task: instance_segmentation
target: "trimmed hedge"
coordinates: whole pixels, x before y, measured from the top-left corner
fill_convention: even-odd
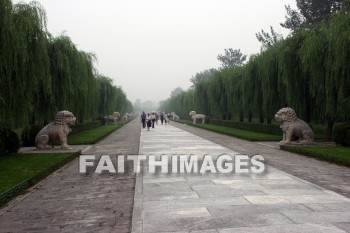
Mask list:
[[[235,128],[243,130],[251,131],[261,133],[277,135],[282,135],[282,131],[278,125],[266,124],[259,123],[243,122],[238,122],[226,120],[210,119],[210,124],[227,127],[231,128]]]
[[[18,135],[12,130],[8,128],[4,127],[3,127],[1,128],[0,129],[0,155],[8,154],[17,153],[20,147],[20,141]]]
[[[88,122],[84,123],[80,123],[75,125],[70,126],[70,128],[72,129],[72,133],[71,131],[70,135],[73,134],[86,130],[92,129],[100,126],[103,125],[103,120],[97,120],[95,121]]]
[[[37,125],[37,124],[35,125],[29,125],[24,128],[21,135],[22,145],[22,146],[29,147],[35,146],[35,138],[38,133],[43,127],[42,125]]]
[[[294,153],[295,153],[303,155],[325,161],[345,166],[350,167],[350,158],[348,150],[348,148],[344,147],[316,147],[316,148],[312,146],[296,146],[280,145],[280,149]],[[342,152],[336,151],[338,150],[342,150]]]
[[[348,123],[340,123],[335,125],[333,130],[334,138],[333,138],[336,143],[345,146],[350,146],[350,122],[346,122]]]

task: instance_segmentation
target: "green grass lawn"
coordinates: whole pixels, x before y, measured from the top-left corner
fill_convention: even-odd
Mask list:
[[[119,122],[115,125],[106,125],[87,130],[68,136],[68,144],[71,145],[81,145],[94,144],[106,136],[122,126],[126,123],[125,121],[123,122]]]
[[[75,153],[30,153],[26,154],[17,154],[2,156],[0,156],[0,193],[1,193],[20,183],[29,179],[41,172],[55,165],[72,156]]]
[[[260,133],[249,131],[243,130],[227,127],[219,126],[208,124],[204,124],[198,123],[195,125],[192,124],[192,121],[186,120],[180,120],[176,122],[182,123],[201,128],[215,132],[235,137],[246,140],[253,141],[280,141],[282,140],[282,136]]]
[[[332,146],[328,147],[306,146],[299,146],[295,147],[291,146],[282,146],[281,149],[311,157],[318,158],[318,159],[327,161],[350,167],[350,147],[344,147]]]

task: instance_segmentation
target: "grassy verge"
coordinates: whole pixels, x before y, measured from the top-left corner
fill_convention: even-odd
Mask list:
[[[57,169],[65,164],[70,161],[79,154],[72,152],[70,153],[39,153],[17,154],[4,156],[0,157],[0,205],[6,202],[30,186],[38,182]]]
[[[96,143],[108,135],[116,130],[121,127],[129,121],[121,121],[114,125],[106,125],[87,130],[68,136],[68,144],[71,145],[81,145],[94,144]]]
[[[243,130],[232,128],[207,124],[199,124],[193,125],[191,121],[183,120],[182,120],[177,121],[177,122],[186,124],[200,128],[223,134],[230,136],[236,137],[242,139],[252,141],[278,141],[282,140],[282,136],[268,134],[258,133],[250,131]]]
[[[281,149],[295,153],[296,153],[311,157],[330,162],[335,163],[341,165],[350,167],[350,148],[348,147],[337,147],[333,146],[329,147],[305,146],[291,146],[281,145]]]

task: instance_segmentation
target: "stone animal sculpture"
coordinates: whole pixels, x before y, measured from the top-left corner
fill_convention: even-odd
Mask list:
[[[313,131],[307,123],[302,120],[298,118],[295,112],[292,108],[287,107],[280,109],[275,115],[275,119],[283,123],[279,126],[282,130],[283,134],[283,139],[280,143],[284,144],[288,144],[292,141],[292,137],[295,136],[299,138],[298,142],[302,144],[310,144],[312,143],[314,139],[314,135]]]
[[[69,127],[70,125],[74,125],[76,121],[76,117],[71,112],[67,111],[61,111],[56,114],[54,121],[42,128],[37,135],[35,139],[35,142],[36,148],[41,149],[54,148],[54,144],[53,143],[58,139],[60,140],[62,149],[71,149],[67,143],[67,137],[71,130]]]
[[[171,113],[171,114],[173,118],[173,120],[178,120],[181,118],[174,112]]]
[[[203,114],[196,114],[196,113],[195,111],[191,111],[189,114],[193,120],[193,124],[196,124],[196,120],[198,119],[202,119],[202,124],[206,123],[205,122],[205,120],[206,116]]]
[[[131,117],[131,114],[127,113],[125,113],[123,117],[122,118],[122,119],[127,120]]]
[[[106,126],[108,123],[109,122],[113,122],[115,125],[116,123],[119,119],[120,117],[120,113],[118,112],[114,112],[113,115],[106,116],[104,117]]]

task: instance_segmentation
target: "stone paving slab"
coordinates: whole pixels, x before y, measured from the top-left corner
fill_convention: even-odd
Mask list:
[[[142,164],[143,172],[137,175],[136,180],[132,232],[154,233],[167,232],[179,233],[196,232],[332,232],[346,232],[350,222],[350,199],[312,183],[269,166],[263,174],[241,174],[179,173],[175,174],[167,173],[161,173],[149,174],[148,169],[148,164]],[[141,130],[140,154],[147,156],[166,154],[197,155],[201,157],[206,154],[218,155],[223,153],[233,155],[240,154],[238,152],[209,141],[170,125],[160,125],[150,131]],[[266,151],[275,149],[263,146]],[[241,148],[245,147],[243,142]]]
[[[338,165],[308,157],[280,150],[278,142],[251,142],[244,140],[217,133],[183,124],[172,122],[172,125],[208,140],[243,154],[252,155],[257,153],[263,155],[265,160],[265,163],[300,178],[321,186],[324,188],[334,191],[349,198],[350,198],[350,168]]]
[[[131,231],[131,222],[134,194],[135,177],[128,164],[126,169],[128,172],[124,174],[97,174],[93,173],[79,174],[79,163],[77,158],[71,162],[58,170],[41,182],[27,191],[27,193],[16,198],[0,211],[0,232],[48,232],[52,233],[57,232],[109,232],[126,233]],[[140,130],[139,119],[136,119],[111,134],[96,145],[86,147],[83,151],[83,154],[93,154],[97,156],[104,154],[116,155],[117,154],[137,154],[139,147],[139,140]]]

